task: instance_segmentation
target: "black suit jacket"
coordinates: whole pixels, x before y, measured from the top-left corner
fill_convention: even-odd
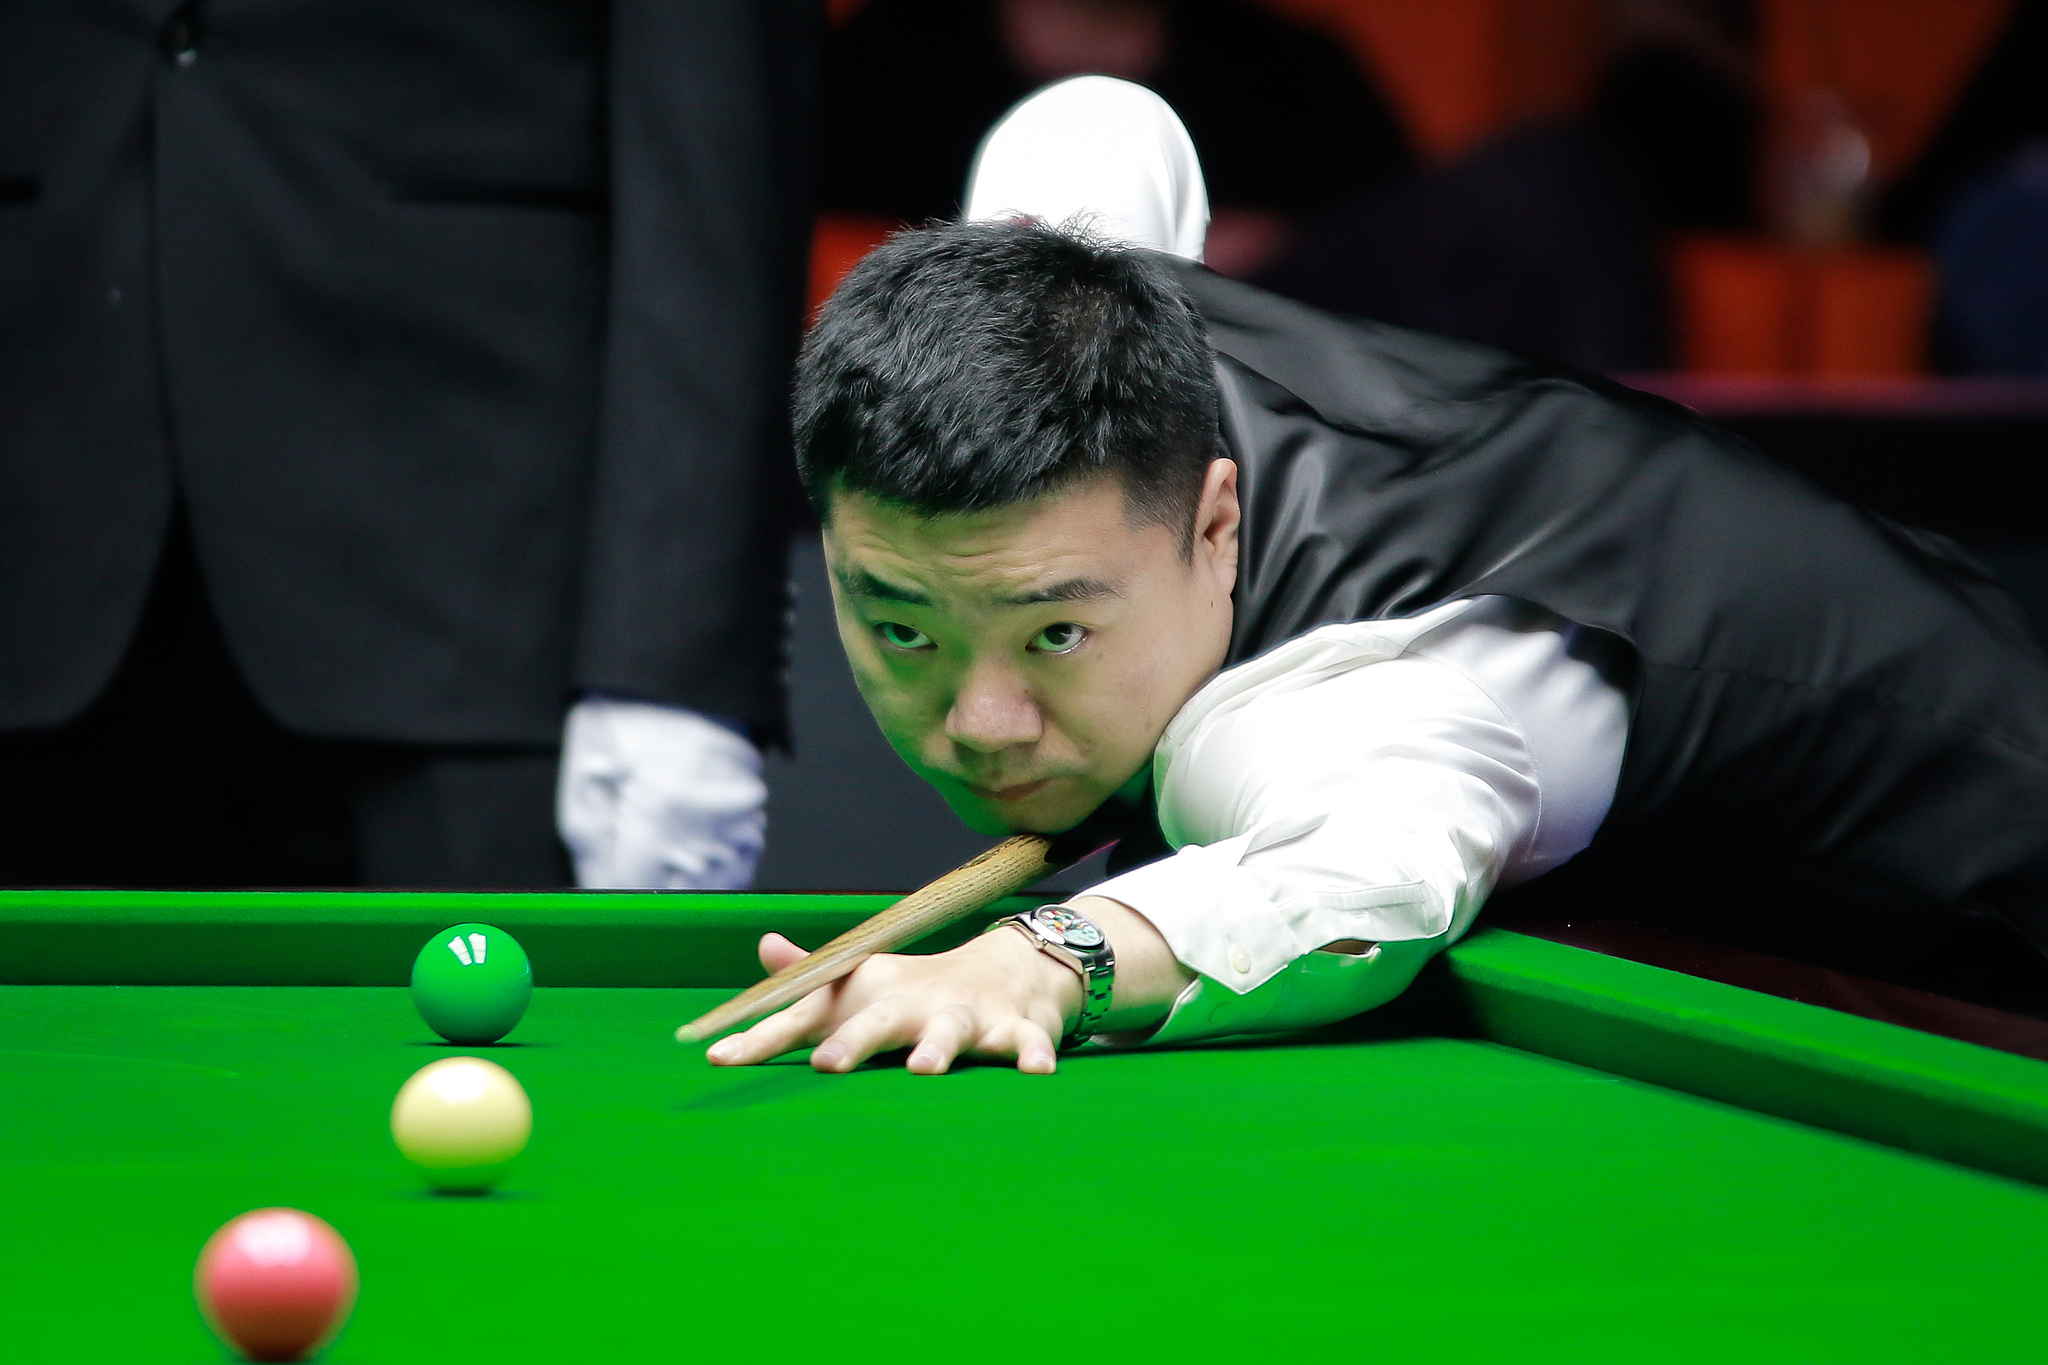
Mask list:
[[[786,374],[800,325],[814,61],[822,23],[814,3],[768,0],[7,0],[0,26],[0,727],[47,726],[79,713],[107,682],[133,632],[175,503],[186,506],[210,595],[242,671],[273,716],[309,735],[435,743],[550,743],[573,692],[587,687],[690,706],[778,730],[787,506]]]

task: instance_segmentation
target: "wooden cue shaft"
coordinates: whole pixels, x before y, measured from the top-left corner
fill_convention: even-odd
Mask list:
[[[678,1042],[702,1041],[785,1006],[849,972],[869,956],[893,950],[1035,882],[1052,870],[1047,857],[1052,841],[1042,835],[1024,834],[1003,841],[785,968],[677,1030]]]

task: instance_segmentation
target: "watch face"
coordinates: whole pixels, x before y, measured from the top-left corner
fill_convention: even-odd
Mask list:
[[[1085,918],[1062,907],[1048,906],[1037,911],[1034,917],[1037,923],[1058,937],[1065,946],[1091,949],[1103,945],[1104,938],[1098,927]]]

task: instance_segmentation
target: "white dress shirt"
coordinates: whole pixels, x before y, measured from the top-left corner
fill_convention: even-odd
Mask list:
[[[1616,786],[1628,720],[1628,700],[1592,660],[1598,639],[1569,622],[1507,598],[1478,598],[1448,604],[1417,618],[1329,625],[1221,673],[1185,704],[1156,747],[1153,778],[1162,828],[1177,854],[1092,888],[1143,913],[1197,976],[1150,1042],[1311,1026],[1344,1018],[1395,996],[1429,957],[1463,933],[1493,887],[1545,872],[1584,848],[1604,817]],[[1101,236],[1200,261],[1209,208],[1193,145],[1173,110],[1151,90],[1112,78],[1086,75],[1042,88],[1010,110],[981,144],[964,200],[966,221],[1031,217],[1058,224],[1083,221]],[[1348,939],[1376,945],[1364,954],[1320,951]]]
[[[1156,746],[1153,775],[1161,828],[1178,853],[1089,889],[1134,908],[1158,928],[1180,961],[1200,973],[1151,1042],[1309,1026],[1349,1016],[1393,997],[1428,958],[1466,930],[1491,890],[1554,868],[1587,845],[1607,812],[1617,782],[1628,721],[1628,700],[1596,662],[1601,637],[1513,598],[1481,597],[1448,604],[1416,618],[1328,625],[1221,673],[1185,704]],[[1362,955],[1317,951],[1346,939],[1379,945]]]

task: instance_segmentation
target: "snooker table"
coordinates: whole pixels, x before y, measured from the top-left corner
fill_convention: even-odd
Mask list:
[[[927,1079],[885,1065],[827,1078],[792,1058],[759,1069],[717,1070],[671,1039],[674,1027],[758,976],[751,943],[771,926],[811,945],[887,905],[889,897],[760,894],[0,891],[0,1222],[1,1353],[15,1360],[210,1362],[226,1359],[193,1310],[190,1269],[204,1238],[233,1214],[272,1203],[302,1207],[334,1223],[358,1255],[363,1293],[332,1362],[817,1360],[2043,1361],[2048,1342],[2048,1064],[1497,929],[1480,929],[1389,1008],[1314,1034],[1169,1051],[1067,1054],[1053,1078],[979,1065]],[[391,1097],[412,1070],[452,1051],[420,1023],[401,984],[428,934],[464,919],[500,924],[528,947],[538,983],[526,1020],[487,1055],[518,1075],[536,1106],[530,1151],[494,1196],[431,1196],[393,1151],[386,1126]]]

